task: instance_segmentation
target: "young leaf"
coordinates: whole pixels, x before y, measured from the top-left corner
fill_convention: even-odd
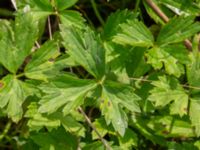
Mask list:
[[[105,117],[105,119],[108,125],[111,122],[115,130],[117,131],[123,136],[127,127],[127,118],[126,114],[122,108],[123,107],[127,108],[129,111],[134,112],[140,112],[140,109],[137,101],[141,99],[136,95],[131,87],[118,83],[110,81],[107,81],[103,86],[102,92],[102,96],[101,109],[102,113]]]
[[[124,45],[128,45],[144,47],[148,47],[153,45],[154,39],[152,34],[145,25],[141,22],[135,19],[136,20],[128,20],[127,22],[120,25],[121,31],[118,31],[118,33],[115,37],[114,35],[113,41],[120,44]]]
[[[120,27],[120,24],[124,23],[128,20],[131,20],[136,19],[136,13],[132,12],[134,11],[130,11],[126,9],[124,10],[119,11],[121,10],[119,10],[109,16],[104,27],[103,35],[104,39],[111,40],[113,36],[117,34]]]
[[[161,30],[157,38],[157,41],[156,41],[158,45],[165,45],[173,43],[177,43],[182,41],[200,31],[200,24],[196,22],[195,24],[194,22],[194,18],[190,16],[186,17],[180,16],[182,17],[177,17],[170,20]]]
[[[85,27],[85,29],[86,30],[82,31],[73,27],[66,27],[62,25],[61,26],[61,34],[63,38],[64,42],[63,43],[68,52],[71,56],[76,62],[84,67],[90,74],[99,79],[103,77],[105,73],[105,51],[101,44],[101,42],[99,38],[89,27]]]
[[[49,114],[54,112],[60,108],[61,107],[65,106],[63,109],[64,114],[68,114],[70,111],[79,106],[83,103],[85,95],[86,96],[88,92],[88,91],[92,90],[96,85],[94,81],[90,80],[84,80],[76,78],[70,75],[62,75],[58,76],[54,79],[49,82],[51,83],[44,84],[41,88],[40,86],[41,90],[45,93],[45,96],[43,96],[40,102],[41,106],[39,108],[39,112],[43,113],[47,113]]]
[[[167,79],[166,76],[161,76],[160,78],[159,76],[159,81],[154,81],[153,80],[152,85],[156,86],[150,91],[151,95],[148,98],[149,101],[155,102],[155,106],[159,106],[163,107],[170,103],[172,100],[173,102],[170,108],[172,114],[179,114],[180,116],[184,116],[182,115],[187,114],[188,100],[188,96],[180,86],[177,82],[176,80],[171,79]],[[173,84],[173,85],[170,84],[174,83]]]
[[[29,54],[30,53],[35,41],[37,37],[37,23],[32,21],[32,17],[28,14],[18,14],[15,21],[14,25],[4,21],[0,22],[2,23],[0,31],[4,30],[4,31],[0,33],[0,61],[4,67],[10,71],[10,72],[15,73],[22,64],[24,60]]]
[[[11,118],[14,122],[18,122],[22,117],[23,112],[22,105],[27,95],[26,94],[26,85],[22,82],[17,79],[13,76],[11,75],[7,75],[7,76],[3,78],[0,82],[1,83],[0,92],[0,108],[6,109],[5,110],[9,118]]]

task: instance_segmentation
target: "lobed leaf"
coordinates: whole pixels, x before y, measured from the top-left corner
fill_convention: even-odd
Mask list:
[[[82,30],[77,29],[74,27],[66,27],[62,25],[61,26],[61,34],[63,38],[63,43],[69,54],[74,60],[76,62],[85,68],[90,74],[99,79],[103,77],[105,73],[105,51],[101,44],[101,42],[98,36],[88,27],[86,27],[84,31]]]
[[[127,22],[120,25],[121,31],[118,31],[118,33],[115,37],[114,35],[113,41],[120,44],[124,45],[128,45],[144,47],[149,47],[153,45],[154,39],[153,35],[152,34],[145,25],[141,22],[135,19],[136,20],[128,20]]]

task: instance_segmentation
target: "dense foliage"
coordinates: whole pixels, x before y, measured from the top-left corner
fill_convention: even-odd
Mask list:
[[[120,1],[116,0],[22,0],[12,0],[10,6],[0,7],[0,141],[0,149],[49,150],[94,150],[113,149],[118,150],[145,149],[196,150],[200,149],[200,68],[199,37],[200,27],[199,19],[200,5],[200,0],[137,0],[133,1],[129,0]]]

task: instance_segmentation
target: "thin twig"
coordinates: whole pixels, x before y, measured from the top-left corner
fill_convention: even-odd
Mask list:
[[[166,15],[155,3],[151,0],[146,0],[147,3],[152,9],[165,23],[169,22],[169,19],[167,15],[166,17]],[[184,43],[187,48],[187,49],[192,50],[192,43],[187,39],[183,41],[185,42]]]
[[[51,22],[50,17],[49,15],[47,21],[48,19],[48,27],[50,40],[52,40],[52,35]]]
[[[85,113],[81,107],[79,107],[78,110],[84,117],[86,121],[89,125],[94,131],[102,142],[105,147],[107,150],[111,150],[111,148],[104,138],[103,138],[97,130],[96,128],[92,123],[89,118]]]

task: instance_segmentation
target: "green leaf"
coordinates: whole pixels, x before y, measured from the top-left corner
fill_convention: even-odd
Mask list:
[[[168,79],[167,80],[166,76],[160,76],[159,79],[159,81],[154,81],[153,80],[152,85],[156,86],[149,92],[151,93],[147,100],[154,102],[156,107],[160,106],[163,107],[170,103],[172,100],[173,102],[170,107],[170,112],[173,114],[179,114],[180,116],[184,116],[182,115],[187,114],[188,102],[188,96],[182,88],[178,83],[177,81],[172,78]]]
[[[59,10],[61,11],[70,7],[74,5],[78,0],[56,0],[56,2],[55,0],[56,6],[58,9]]]
[[[126,149],[128,150],[133,147],[137,147],[138,143],[137,145],[138,141],[138,138],[135,132],[134,133],[129,127],[126,131],[124,136],[123,137],[119,136],[118,137],[119,143],[121,148],[125,150]]]
[[[179,77],[183,72],[183,68],[178,64],[178,60],[169,53],[164,50],[164,48],[160,47],[162,48],[155,47],[151,49],[150,49],[146,55],[147,57],[147,63],[151,64],[152,65],[154,69],[161,69],[163,66],[164,65],[166,71],[169,75],[173,75],[177,77]]]
[[[61,112],[57,112],[50,115],[42,114],[38,112],[38,105],[36,102],[32,102],[28,107],[28,111],[26,113],[25,117],[29,118],[28,123],[29,128],[30,126],[30,130],[36,130],[38,131],[44,127],[46,127],[49,131],[54,128],[54,129],[57,128],[62,125],[65,129],[66,131],[70,132],[79,136],[84,136],[85,134],[85,130],[83,126],[70,115],[64,116]]]
[[[192,126],[196,127],[195,128],[195,132],[198,137],[200,136],[200,119],[198,114],[200,113],[200,99],[198,98],[191,98],[190,101],[190,110],[189,108],[190,112],[189,113],[192,124]]]
[[[193,52],[191,53],[190,53],[189,57],[190,59],[190,63],[186,66],[187,72],[187,79],[190,86],[197,87],[197,89],[190,89],[192,92],[192,94],[196,93],[200,92],[199,91],[198,87],[200,87],[200,53],[198,52],[199,38],[197,38],[196,41],[196,46],[197,44],[196,48],[193,48]]]
[[[30,53],[35,41],[36,41],[37,35],[37,23],[33,21],[33,20],[30,14],[18,14],[17,16],[14,24],[10,24],[9,22],[5,21],[1,21],[0,31],[4,30],[4,31],[0,33],[0,61],[6,69],[13,73],[16,73],[19,68],[22,64],[24,60]]]
[[[100,105],[102,113],[105,117],[105,119],[107,123],[108,124],[112,123],[113,126],[116,131],[117,131],[123,136],[127,127],[127,116],[125,112],[122,108],[124,107],[130,111],[133,112],[140,112],[140,109],[137,101],[141,99],[134,93],[134,92],[132,88],[126,85],[121,84],[116,82],[108,81],[104,83],[102,91],[102,101]]]
[[[55,128],[60,126],[60,120],[56,119],[58,118],[51,119],[38,112],[38,104],[36,102],[32,102],[28,107],[28,109],[25,115],[25,117],[29,118],[27,126],[28,125],[30,128],[30,130],[38,130],[38,131],[44,127],[44,125],[47,129],[51,130],[49,129]]]
[[[128,45],[144,47],[148,47],[153,45],[154,39],[152,34],[146,26],[141,22],[135,19],[136,20],[128,20],[127,22],[120,25],[121,31],[118,31],[118,33],[115,37],[114,35],[113,41],[120,44],[124,45]]]
[[[1,87],[0,88],[0,108],[6,109],[5,110],[9,118],[11,118],[14,122],[18,122],[22,117],[23,111],[22,105],[25,100],[26,96],[27,96],[26,91],[26,87],[25,83],[22,82],[15,78],[15,76],[9,75],[5,76],[0,82]]]
[[[62,128],[58,128],[57,130],[54,130],[50,132],[46,132],[40,133],[40,132],[34,135],[31,135],[30,138],[39,146],[41,150],[72,150],[77,149],[78,144],[77,141],[76,137],[72,135],[67,132]]]
[[[149,122],[147,123],[148,127],[152,129],[154,132],[154,134],[157,134],[164,137],[168,138],[172,137],[177,138],[184,136],[182,137],[188,138],[195,137],[194,131],[192,127],[190,122],[189,122],[188,118],[186,119],[181,118],[176,116],[168,115],[166,116],[163,114],[161,115],[152,116],[151,119],[148,119]]]
[[[104,27],[103,35],[104,39],[109,40],[111,40],[112,37],[117,34],[120,27],[120,24],[124,23],[128,20],[131,20],[136,19],[136,13],[133,12],[126,9],[124,10],[119,10],[109,16]]]
[[[64,107],[63,110],[64,114],[67,114],[75,108],[76,108],[81,105],[84,101],[84,98],[90,90],[92,90],[96,86],[95,82],[94,82],[90,80],[85,80],[79,79],[70,75],[62,75],[58,76],[54,79],[50,81],[50,83],[45,84],[39,88],[45,93],[45,96],[43,96],[40,102],[41,106],[39,108],[39,112],[43,113],[47,113],[49,114],[54,112],[60,108],[60,107]]]
[[[25,75],[29,78],[41,80],[48,80],[46,79],[50,77],[51,73],[52,74],[56,75],[56,70],[58,70],[61,68],[57,65],[56,67],[56,63],[55,61],[56,57],[60,54],[59,51],[57,42],[53,41],[46,42],[46,43],[42,45],[42,47],[35,52],[33,54],[31,60],[25,68]]]
[[[23,11],[26,12],[27,12],[27,11],[32,13],[32,15],[35,20],[47,18],[46,17],[53,13],[53,11],[54,11],[52,6],[49,0],[29,0],[28,2],[24,2],[24,6]]]
[[[66,49],[68,49],[68,52],[70,55],[74,60],[76,62],[85,68],[90,74],[99,79],[103,77],[105,73],[105,51],[101,44],[101,42],[99,38],[90,28],[86,27],[84,31],[82,31],[73,27],[65,27],[61,24],[61,34],[63,38],[64,42],[63,43]]]
[[[165,23],[155,12],[147,3],[146,1],[143,1],[143,3],[148,14],[156,23],[164,25]],[[158,2],[157,1],[153,1],[160,9],[162,8],[158,6],[160,6]]]
[[[175,14],[180,15],[198,15],[199,11],[199,7],[192,1],[188,0],[164,0],[160,2],[175,13]]]
[[[182,41],[190,37],[196,33],[200,31],[200,24],[198,22],[194,23],[194,18],[190,16],[189,17],[185,17],[181,16],[183,17],[176,17],[170,20],[161,30],[157,38],[157,41],[156,41],[158,45],[166,45],[172,43],[177,43]]]
[[[170,45],[166,45],[165,47],[162,47],[163,50],[168,53],[173,57],[179,61],[180,63],[185,64],[189,64],[190,60],[188,55],[189,55],[188,49],[182,44],[174,44]]]
[[[93,123],[93,125],[94,125],[96,129],[99,133],[101,136],[102,137],[103,137],[108,133],[115,134],[113,128],[111,126],[107,126],[104,118],[100,118],[96,119]],[[93,129],[92,134],[92,139],[94,140],[99,139],[99,137]]]
[[[79,12],[71,10],[66,10],[59,13],[59,15],[60,19],[62,24],[66,26],[73,26],[79,28],[84,28],[85,26],[85,20]]]

